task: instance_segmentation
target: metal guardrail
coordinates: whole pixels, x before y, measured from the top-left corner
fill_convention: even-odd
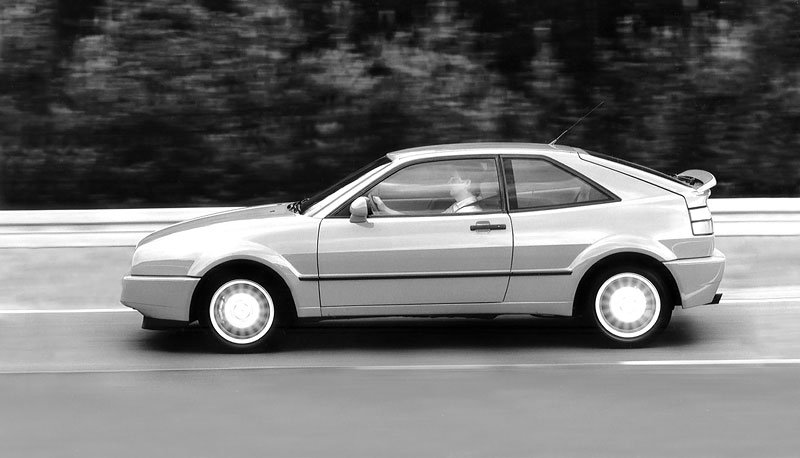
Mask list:
[[[103,210],[70,210],[4,211],[0,212],[0,248],[97,247],[134,247],[146,234],[178,222],[238,207],[206,207],[200,208],[123,209]]]
[[[714,221],[716,236],[800,236],[800,198],[739,198],[737,199],[709,199],[709,205]]]
[[[151,232],[180,221],[231,209],[237,207],[208,207],[200,208],[93,210],[23,211],[0,211],[0,248],[100,247],[133,247],[142,238]],[[800,198],[741,198],[737,199],[711,199],[709,203],[714,219],[716,235],[720,237],[764,236],[800,236]]]

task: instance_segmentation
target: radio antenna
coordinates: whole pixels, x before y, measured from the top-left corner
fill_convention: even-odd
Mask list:
[[[548,146],[555,146],[558,140],[562,138],[569,131],[576,126],[598,108],[604,104],[604,101],[602,101],[599,103],[587,113],[579,119],[572,125],[564,131],[561,134],[548,144]]]

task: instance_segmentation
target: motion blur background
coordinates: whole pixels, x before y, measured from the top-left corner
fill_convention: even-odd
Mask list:
[[[715,197],[788,197],[800,195],[800,7],[797,0],[501,0],[3,0],[0,7],[0,209],[55,209],[239,205],[296,199],[322,188],[345,173],[388,151],[412,146],[463,141],[550,141],[601,100],[606,103],[561,142],[615,155],[673,174],[688,168],[707,168],[719,178]]]
[[[639,456],[797,456],[800,388],[800,139],[800,0],[0,0],[0,445],[2,457],[283,456]],[[561,142],[622,157],[670,173],[701,167],[718,176],[712,197],[769,197],[765,199],[712,199],[718,247],[728,256],[721,305],[675,311],[669,328],[653,348],[621,350],[603,348],[589,330],[569,322],[520,317],[492,320],[399,319],[329,322],[292,329],[279,353],[217,354],[201,328],[155,333],[139,329],[141,316],[119,304],[120,278],[128,271],[135,244],[148,233],[172,223],[226,207],[300,199],[386,152],[406,147],[462,141],[550,141],[602,100],[604,104]]]

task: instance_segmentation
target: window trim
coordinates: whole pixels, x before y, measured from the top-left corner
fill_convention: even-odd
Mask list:
[[[618,196],[603,186],[579,172],[551,158],[541,155],[500,155],[505,180],[509,180],[503,183],[504,187],[507,191],[507,208],[509,213],[515,213],[532,212],[595,205],[622,201]],[[538,207],[520,208],[512,208],[511,201],[512,199],[510,189],[516,189],[516,181],[511,164],[512,159],[531,160],[539,160],[547,162],[568,174],[573,176],[587,183],[606,196],[606,199],[581,202],[576,202]]]
[[[683,186],[693,189],[691,185],[677,178],[677,176],[668,174],[652,168],[621,158],[607,154],[584,149],[585,153],[590,156],[596,157],[619,165],[623,165],[634,169],[640,172],[644,172]],[[644,181],[648,182],[650,181],[644,180]]]
[[[349,218],[349,208],[353,201],[366,193],[390,177],[409,167],[425,163],[446,162],[475,159],[490,159],[494,161],[499,192],[501,209],[497,210],[465,213],[413,214],[389,215],[378,215],[370,214],[367,218],[401,218],[442,217],[473,215],[485,215],[501,213],[508,213],[507,196],[500,154],[472,154],[430,158],[422,158],[410,161],[395,169],[388,171],[358,190],[341,205],[331,212],[326,218],[334,218],[338,219]],[[344,212],[348,214],[339,214]]]

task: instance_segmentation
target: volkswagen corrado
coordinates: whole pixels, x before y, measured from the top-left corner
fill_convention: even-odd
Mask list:
[[[297,320],[400,316],[494,316],[506,314],[584,317],[611,344],[630,346],[648,343],[667,326],[675,306],[686,308],[719,302],[718,290],[726,258],[715,248],[713,222],[706,202],[716,181],[710,173],[695,169],[671,176],[615,158],[571,147],[539,144],[478,143],[423,147],[389,153],[312,197],[295,202],[238,209],[186,221],[155,232],[142,239],[134,252],[130,273],[123,278],[122,303],[141,312],[145,329],[161,329],[200,322],[223,347],[244,351],[269,344]]]

